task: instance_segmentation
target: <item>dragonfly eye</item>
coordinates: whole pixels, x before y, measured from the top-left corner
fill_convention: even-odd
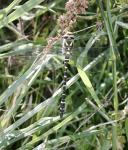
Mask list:
[[[74,36],[72,32],[68,32],[64,35],[63,36],[62,38],[68,41],[73,40],[74,40]]]

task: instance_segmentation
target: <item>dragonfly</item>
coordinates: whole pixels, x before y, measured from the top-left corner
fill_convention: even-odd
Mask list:
[[[73,47],[74,40],[74,36],[71,32],[67,32],[69,33],[66,33],[63,37],[62,52],[65,57],[64,60],[64,71],[63,82],[62,91],[63,89],[62,94],[62,96],[60,104],[60,118],[63,118],[63,115],[65,111],[65,104],[66,90],[67,76],[68,63],[71,55],[71,50]]]
[[[22,44],[18,44],[20,45],[12,48],[13,50],[9,52],[2,52],[2,54],[0,54],[0,58],[8,58],[8,66],[13,66],[11,65],[16,64],[17,61],[20,61],[21,65],[23,63],[26,63],[26,61],[32,61],[32,64],[31,69],[33,70],[31,74],[35,72],[36,70],[44,60],[44,57],[45,53],[43,53],[42,49],[44,48],[46,48],[39,45],[35,45],[32,43],[27,43],[23,44],[21,41]],[[79,46],[80,47],[75,47],[73,48],[71,53],[69,53],[68,59],[71,58],[71,61],[75,64],[77,61],[78,63],[80,62],[76,60],[85,60],[85,58],[90,58],[92,59],[96,56],[93,56],[94,54],[97,55],[98,55],[98,51],[96,50],[99,50],[99,53],[104,50],[105,50],[110,47],[106,45],[96,46],[94,45],[99,39],[101,35],[105,35],[105,33],[101,31],[98,31],[99,34],[93,34],[90,38],[87,44],[83,47]],[[64,58],[63,46],[62,47],[60,43],[59,47],[58,45],[53,47],[52,51],[50,51],[47,55],[46,59],[50,58],[50,57],[54,58],[55,62],[51,62],[48,66],[48,62],[46,68],[49,69],[53,69],[54,66],[56,69],[63,66],[63,60],[65,63],[66,59],[67,58]],[[63,96],[60,103],[60,117],[63,118],[63,116],[65,109],[65,100],[66,94],[65,90],[67,78],[67,65],[68,64],[64,63],[64,74],[62,86],[62,96]],[[81,39],[79,37],[75,37],[75,38],[71,35],[70,34],[71,40],[73,40],[76,44],[76,42]],[[67,47],[72,47],[72,41],[68,40],[70,41],[67,45]],[[93,54],[92,58],[91,55],[87,57],[87,53],[88,55],[90,51],[90,54]],[[67,34],[65,38],[64,39],[68,38]],[[67,60],[67,63],[69,63],[69,60]],[[57,62],[58,60],[58,63],[55,63]],[[74,57],[74,61],[73,59]]]

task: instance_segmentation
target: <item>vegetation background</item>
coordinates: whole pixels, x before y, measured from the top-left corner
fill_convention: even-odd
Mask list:
[[[47,44],[48,37],[55,37],[60,31],[57,20],[65,11],[64,7],[67,1],[59,0],[7,0],[9,1],[0,0],[0,150],[10,150],[14,149],[21,150],[57,150],[74,150],[127,150],[128,144],[128,121],[127,117],[128,111],[128,58],[128,0],[108,0],[104,1],[100,0],[90,0],[87,10],[83,13],[77,15],[77,21],[74,25],[72,30],[75,36],[75,40],[68,72],[69,76],[69,80],[67,84],[68,90],[66,101],[66,112],[62,121],[59,116],[59,103],[61,95],[61,88],[63,76],[63,61],[64,57],[61,54],[61,47],[62,41],[58,41],[53,47],[51,51],[47,54],[43,53],[43,49]]]

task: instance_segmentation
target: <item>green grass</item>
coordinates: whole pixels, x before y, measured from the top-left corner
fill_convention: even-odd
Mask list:
[[[5,150],[17,149],[18,150],[37,150],[42,148],[48,150],[57,149],[68,150],[72,149],[81,150],[108,150],[127,149],[128,133],[127,135],[128,127],[126,107],[127,106],[128,76],[127,70],[128,44],[128,7],[127,0],[120,0],[117,2],[108,0],[103,3],[99,0],[95,1],[90,1],[88,9],[86,13],[77,15],[77,21],[74,26],[73,30],[75,37],[75,41],[74,48],[69,68],[69,78],[67,85],[68,90],[66,100],[66,112],[63,119],[59,119],[59,104],[62,91],[61,89],[63,74],[63,56],[55,54],[55,50],[60,52],[62,41],[58,41],[49,54],[43,54],[44,47],[47,45],[47,37],[58,35],[59,29],[57,22],[57,18],[65,12],[63,0],[46,1],[40,0],[33,1],[33,0],[24,1],[20,0],[15,0],[9,4],[3,3],[3,7],[0,11],[0,88],[0,149]],[[97,29],[97,21],[102,22],[102,30]]]

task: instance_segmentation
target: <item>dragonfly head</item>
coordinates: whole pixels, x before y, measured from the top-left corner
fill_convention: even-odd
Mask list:
[[[62,39],[63,37],[63,48],[66,49],[74,47],[73,46],[74,40],[74,36],[72,32],[68,32],[64,35],[63,35]]]

